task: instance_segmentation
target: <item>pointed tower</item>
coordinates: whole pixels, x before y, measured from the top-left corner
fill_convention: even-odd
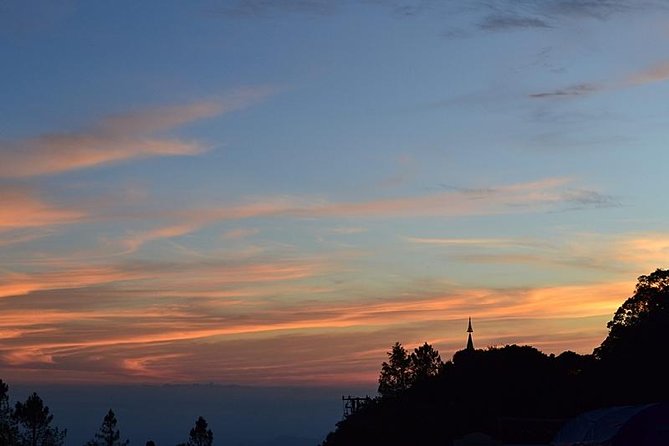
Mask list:
[[[468,332],[468,338],[466,350],[469,351],[474,351],[474,347],[472,337],[473,330],[471,321],[471,317],[470,316],[469,320],[467,332]]]

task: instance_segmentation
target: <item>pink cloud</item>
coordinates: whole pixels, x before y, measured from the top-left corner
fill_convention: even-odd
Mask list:
[[[216,116],[248,106],[273,93],[274,89],[267,87],[242,89],[217,101],[199,102],[185,105],[162,107],[108,117],[93,125],[90,129],[78,132],[48,134],[16,141],[0,142],[0,177],[15,178],[54,174],[144,158],[162,156],[188,156],[200,154],[208,148],[201,142],[155,136],[157,133],[173,129],[188,123]]]
[[[286,382],[303,380],[342,381],[365,380],[375,374],[387,348],[394,340],[418,344],[427,338],[448,352],[464,346],[464,321],[473,314],[477,322],[477,343],[488,345],[510,342],[536,342],[552,351],[569,348],[590,349],[602,338],[605,328],[582,319],[586,316],[610,315],[630,291],[629,283],[601,283],[527,289],[485,289],[453,288],[430,292],[398,292],[395,297],[383,299],[311,300],[296,292],[294,301],[271,301],[272,289],[266,289],[261,306],[250,306],[222,301],[215,297],[200,302],[169,297],[156,290],[160,301],[136,297],[151,294],[155,284],[138,279],[125,293],[102,288],[80,289],[79,294],[105,298],[95,305],[80,297],[71,301],[78,309],[38,312],[43,316],[35,318],[34,303],[30,311],[5,306],[0,319],[0,331],[6,348],[0,354],[13,371],[27,367],[70,368],[74,374],[97,362],[92,358],[105,358],[104,367],[95,373],[107,380],[111,369],[115,379],[186,380],[209,379],[208,369],[215,370],[224,379],[261,382],[265,379]],[[252,279],[267,277],[268,268],[260,266],[247,271],[232,271],[219,282],[205,282],[211,291],[223,283],[236,286]],[[268,279],[296,281],[306,278],[302,273],[271,268],[281,275]],[[517,330],[521,319],[544,321],[525,332]],[[120,309],[119,304],[134,294],[133,305]],[[281,342],[290,342],[291,350],[277,348]],[[187,289],[191,286],[177,278],[173,281]],[[211,356],[211,349],[221,350],[227,354]],[[192,364],[198,364],[201,373],[192,374]],[[557,321],[547,333],[547,320]],[[340,351],[340,358],[332,359],[332,351]],[[330,345],[326,352],[322,349],[323,341]],[[252,355],[248,355],[250,345],[255,345]],[[202,274],[197,274],[193,282],[199,282]],[[51,294],[45,305],[57,297]],[[246,273],[246,280],[235,277]],[[138,288],[144,288],[146,293],[137,293]],[[120,300],[116,305],[107,298]],[[184,271],[182,278],[194,272]],[[443,329],[455,325],[455,331]],[[268,350],[261,354],[263,343]],[[577,324],[567,321],[583,320]]]
[[[665,81],[669,79],[669,61],[665,61],[631,75],[627,79],[627,83],[633,85],[641,85],[645,84]]]
[[[232,240],[243,239],[251,236],[257,234],[260,230],[253,228],[239,228],[234,230],[226,231],[222,236],[223,239]]]
[[[82,211],[47,203],[31,190],[26,188],[7,186],[0,186],[0,231],[13,229],[68,224],[75,223],[83,220],[87,215]]]

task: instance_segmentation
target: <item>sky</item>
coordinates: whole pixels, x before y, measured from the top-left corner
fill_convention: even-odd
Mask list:
[[[20,385],[178,384],[206,383],[260,386],[374,386],[387,351],[396,340],[411,348],[428,341],[447,359],[466,344],[467,317],[472,317],[476,347],[529,343],[547,353],[590,352],[606,337],[606,322],[632,292],[638,276],[666,266],[669,247],[666,167],[669,115],[669,5],[661,1],[501,0],[497,1],[373,0],[41,1],[0,0],[0,206],[0,378]]]

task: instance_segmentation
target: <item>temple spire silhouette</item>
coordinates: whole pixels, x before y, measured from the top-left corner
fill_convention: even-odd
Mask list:
[[[466,350],[469,351],[474,351],[474,347],[472,337],[473,330],[472,326],[471,317],[469,319],[467,333],[468,331],[468,338]]]

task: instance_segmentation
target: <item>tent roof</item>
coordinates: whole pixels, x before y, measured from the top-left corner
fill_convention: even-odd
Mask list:
[[[636,415],[657,404],[646,404],[648,405],[628,406],[619,406],[595,410],[584,413],[567,422],[556,435],[551,443],[553,446],[566,446],[578,444],[591,444],[596,445],[603,444],[613,438],[626,423]]]

